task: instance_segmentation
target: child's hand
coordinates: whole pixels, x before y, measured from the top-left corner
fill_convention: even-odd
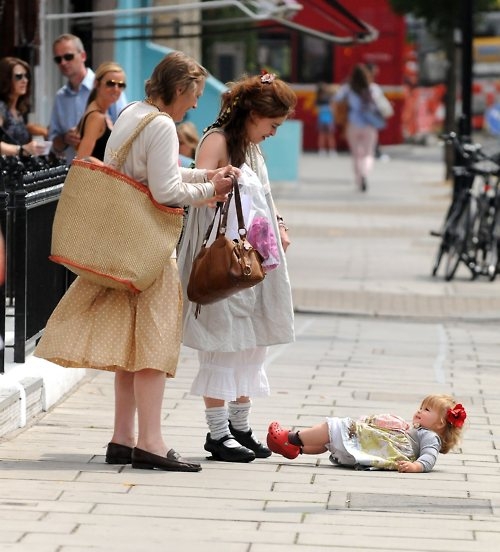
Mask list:
[[[398,472],[407,473],[418,473],[423,472],[423,467],[421,463],[416,461],[415,462],[403,461],[399,461],[397,462]]]

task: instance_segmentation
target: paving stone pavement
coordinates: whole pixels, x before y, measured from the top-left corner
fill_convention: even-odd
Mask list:
[[[303,154],[299,184],[277,183],[275,199],[291,230],[293,242],[288,254],[296,308],[296,342],[270,348],[267,362],[273,396],[253,401],[252,427],[262,439],[271,420],[299,429],[322,421],[324,417],[391,411],[409,419],[425,394],[451,391],[466,406],[468,417],[464,441],[458,452],[440,456],[435,469],[427,475],[353,471],[331,466],[327,454],[287,460],[279,456],[242,465],[207,461],[202,448],[206,432],[202,402],[188,392],[198,364],[194,352],[183,348],[177,378],[167,381],[164,414],[166,440],[184,455],[202,462],[203,471],[193,474],[142,471],[104,464],[105,446],[109,438],[113,414],[113,375],[91,371],[78,388],[28,428],[0,439],[0,550],[21,552],[152,551],[304,552],[337,551],[471,552],[498,551],[500,546],[500,449],[499,282],[470,281],[464,269],[452,283],[429,276],[436,240],[428,232],[438,227],[449,197],[437,148],[402,147],[384,148],[391,156],[390,163],[377,162],[367,195],[353,190],[349,157],[324,158]]]

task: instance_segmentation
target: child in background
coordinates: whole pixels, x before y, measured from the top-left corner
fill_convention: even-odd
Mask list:
[[[199,137],[195,124],[189,121],[178,124],[177,127],[177,133],[179,141],[179,157],[181,166],[189,168],[194,161],[196,149],[199,141]]]
[[[335,127],[335,121],[333,109],[333,94],[329,86],[322,82],[318,84],[316,96],[318,134],[318,150],[319,154],[336,155]]]
[[[428,472],[433,469],[439,452],[446,454],[459,443],[466,415],[464,407],[448,395],[430,395],[425,397],[413,417],[411,426],[400,417],[389,414],[366,416],[359,419],[333,417],[318,425],[298,431],[290,431],[282,428],[278,422],[272,422],[268,428],[267,444],[272,451],[293,460],[300,454],[320,454],[329,450],[331,454],[330,459],[335,464],[364,469],[382,469],[413,473]]]

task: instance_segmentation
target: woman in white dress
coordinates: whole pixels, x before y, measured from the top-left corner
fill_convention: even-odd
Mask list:
[[[230,164],[240,168],[244,162],[256,173],[262,185],[261,193],[270,214],[269,224],[277,238],[279,253],[279,265],[267,273],[263,282],[214,304],[203,306],[197,316],[196,306],[185,298],[183,344],[199,351],[199,372],[192,385],[191,393],[204,397],[206,418],[209,430],[204,447],[217,460],[232,462],[246,462],[270,456],[272,452],[255,438],[249,423],[251,397],[270,395],[269,383],[264,368],[267,346],[294,341],[294,319],[290,285],[284,252],[289,244],[286,225],[275,209],[265,162],[258,144],[275,135],[279,127],[293,111],[296,104],[296,95],[290,87],[272,74],[266,73],[258,76],[246,77],[231,85],[222,97],[222,107],[218,118],[203,136],[196,155],[196,168],[215,169]],[[184,291],[186,290],[193,259],[199,251],[203,238],[214,213],[213,207],[202,206],[190,209],[178,260]]]

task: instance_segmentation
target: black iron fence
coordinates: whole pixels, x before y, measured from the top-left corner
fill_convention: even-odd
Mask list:
[[[53,219],[68,167],[56,159],[43,157],[23,159],[15,157],[0,157],[0,224],[5,241],[6,255],[6,277],[0,300],[0,332],[5,337],[6,329],[13,328],[13,339],[6,339],[6,349],[13,348],[13,359],[17,364],[25,361],[27,351],[32,349],[41,335],[49,316],[73,279],[67,270],[49,260]],[[4,371],[5,349],[0,354],[0,373]]]

